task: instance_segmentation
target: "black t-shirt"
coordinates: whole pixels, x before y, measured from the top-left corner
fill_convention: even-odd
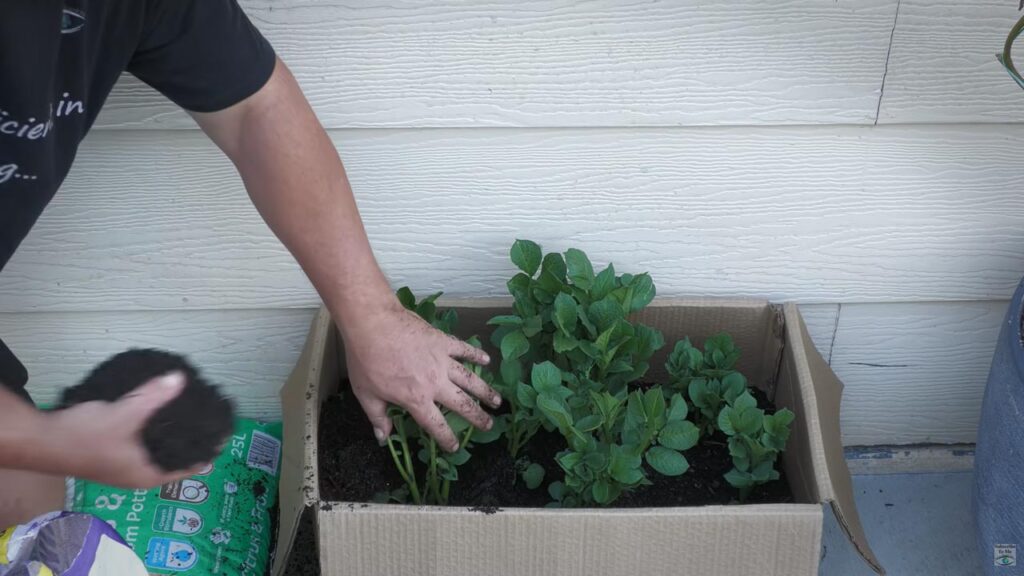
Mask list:
[[[0,271],[28,233],[67,175],[80,143],[92,125],[115,82],[124,70],[133,74],[186,110],[201,112],[219,111],[252,95],[267,82],[276,62],[273,50],[233,0],[0,0]],[[24,368],[0,340],[0,382],[18,389],[27,379]]]

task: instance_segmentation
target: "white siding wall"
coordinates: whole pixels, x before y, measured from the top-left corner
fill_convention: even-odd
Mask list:
[[[802,302],[815,342],[846,383],[843,430],[848,444],[973,441],[984,382],[1000,318],[1024,267],[1024,129],[1024,96],[993,58],[1017,16],[1015,2],[932,0],[535,1],[338,3],[325,0],[247,0],[242,3],[298,77],[346,161],[377,253],[394,283],[470,296],[501,293],[509,243],[516,237],[535,238],[550,250],[577,246],[624,269],[652,271],[661,294],[743,295]],[[233,169],[186,116],[137,81],[126,77],[112,95],[65,186],[0,279],[0,331],[30,367],[37,396],[46,400],[108,354],[132,345],[161,346],[189,353],[254,415],[275,416],[275,392],[298,354],[317,295],[253,210]]]

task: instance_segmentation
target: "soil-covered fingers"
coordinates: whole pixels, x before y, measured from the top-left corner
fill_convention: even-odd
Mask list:
[[[480,430],[487,431],[492,427],[493,423],[491,416],[484,411],[470,396],[457,387],[452,386],[442,391],[439,396],[438,401],[445,406],[457,413],[468,421],[471,425]]]
[[[427,403],[407,407],[409,413],[424,431],[434,438],[443,449],[449,452],[456,452],[459,448],[459,442],[440,410],[432,401]]]
[[[454,358],[467,361],[478,365],[485,366],[490,363],[490,358],[488,354],[482,350],[453,336],[447,336],[449,344],[449,354]]]
[[[464,366],[463,364],[453,361],[449,368],[449,379],[460,388],[482,401],[487,403],[493,408],[498,408],[501,403],[501,396],[482,379]]]

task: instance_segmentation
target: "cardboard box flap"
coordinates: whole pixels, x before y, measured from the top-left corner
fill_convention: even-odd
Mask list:
[[[280,392],[282,407],[283,433],[281,472],[279,487],[279,512],[278,535],[271,574],[275,576],[282,576],[293,545],[303,509],[315,501],[318,495],[310,493],[311,487],[304,482],[310,466],[315,466],[315,460],[310,461],[305,440],[312,426],[306,417],[308,395],[313,394],[318,383],[311,381],[310,374],[316,372],[311,368],[322,356],[323,344],[317,336],[324,333],[323,323],[326,311],[322,308],[312,322],[305,346],[295,367]]]
[[[786,327],[790,334],[788,342],[797,349],[795,358],[806,358],[806,365],[795,367],[801,374],[800,381],[815,384],[802,391],[805,397],[814,401],[817,406],[817,423],[810,423],[820,431],[821,446],[812,446],[813,464],[821,500],[829,503],[841,527],[857,551],[869,566],[878,574],[886,574],[884,569],[871,549],[864,532],[854,500],[851,477],[844,455],[840,424],[840,413],[843,385],[813,344],[797,306],[793,304],[785,304]]]

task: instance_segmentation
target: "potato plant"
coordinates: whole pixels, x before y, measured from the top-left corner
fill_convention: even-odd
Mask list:
[[[615,394],[579,385],[572,373],[560,371],[550,360],[533,366],[526,401],[528,407],[534,406],[565,438],[568,448],[557,455],[556,459],[564,474],[564,479],[549,485],[549,493],[560,506],[607,505],[613,502],[626,490],[652,483],[641,463],[645,462],[655,471],[667,477],[684,474],[690,466],[682,452],[694,446],[699,436],[697,428],[686,419],[688,408],[681,394],[673,395],[668,405],[660,387]]]
[[[494,317],[489,323],[497,327],[491,341],[502,351],[498,389],[509,400],[511,411],[507,420],[508,448],[514,457],[541,426],[553,427],[536,408],[523,403],[531,378],[523,367],[548,362],[571,376],[570,383],[582,390],[606,390],[615,396],[624,393],[627,385],[643,376],[649,368],[649,358],[665,344],[660,333],[648,327],[628,322],[626,316],[642,309],[655,297],[655,287],[649,275],[616,274],[613,264],[595,274],[592,264],[582,251],[571,249],[564,254],[554,253],[543,255],[539,244],[525,240],[516,240],[510,251],[511,260],[520,270],[506,285],[514,300],[513,314]]]
[[[698,423],[702,435],[711,436],[717,429],[729,438],[728,445],[734,467],[724,475],[730,485],[738,489],[741,500],[745,500],[755,486],[778,479],[779,475],[774,467],[778,456],[785,448],[794,414],[786,408],[768,416],[756,406],[756,401],[749,391],[746,378],[734,368],[740,354],[731,337],[725,334],[720,334],[707,339],[703,353],[687,339],[678,342],[668,360],[666,368],[670,375],[672,387],[686,392],[693,405],[699,410]]]
[[[387,441],[387,446],[397,470],[405,483],[403,487],[389,493],[380,494],[378,499],[402,501],[409,497],[415,504],[445,505],[449,501],[451,482],[458,480],[458,467],[469,461],[471,445],[492,442],[498,439],[504,431],[502,424],[497,422],[488,432],[477,430],[459,415],[445,408],[441,408],[449,426],[460,439],[459,450],[449,454],[439,448],[435,439],[422,429],[404,409],[393,406],[388,411],[394,425],[394,431]],[[435,304],[441,293],[434,294],[418,302],[410,289],[402,288],[396,294],[404,307],[414,312],[437,329],[449,334],[453,333],[458,321],[457,313],[450,309],[439,314]],[[478,366],[465,362],[466,368],[487,380],[488,375]],[[466,341],[475,346],[480,346],[479,340],[474,337]]]
[[[744,392],[729,405],[724,407],[718,415],[718,428],[729,437],[728,447],[735,467],[725,474],[725,479],[739,490],[741,500],[745,500],[755,486],[779,479],[779,475],[775,468],[777,457],[784,449],[790,433],[789,426],[794,418],[794,413],[787,409],[782,409],[771,415],[766,415],[763,410],[757,408],[755,399],[748,392]]]

